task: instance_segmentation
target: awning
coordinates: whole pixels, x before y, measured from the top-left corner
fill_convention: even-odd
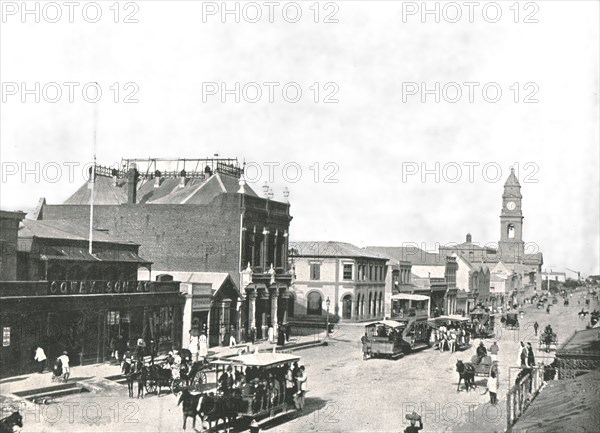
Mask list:
[[[390,298],[393,300],[406,300],[421,301],[425,301],[430,299],[428,296],[415,294],[407,294],[401,293],[399,294],[394,295]]]
[[[406,323],[399,322],[394,320],[380,320],[382,321],[378,321],[366,324],[365,326],[372,326],[381,325],[392,328],[405,327]]]
[[[90,254],[87,248],[71,246],[70,247],[50,246],[44,248],[43,252],[40,256],[41,260],[47,261],[54,260],[74,261],[97,262],[133,263],[144,264],[150,264],[153,263],[141,258],[138,254],[133,251],[119,250],[109,250],[94,252]]]
[[[89,254],[88,249],[80,247],[65,247],[51,246],[43,248],[43,252],[40,256],[41,260],[45,261],[54,260],[79,261],[94,262],[98,262],[102,260],[94,255]]]
[[[146,260],[140,257],[136,252],[132,251],[122,250],[108,250],[95,252],[92,254],[100,260],[106,262],[132,263],[145,264],[151,264],[152,262]]]

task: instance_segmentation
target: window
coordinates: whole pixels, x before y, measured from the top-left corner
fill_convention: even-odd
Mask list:
[[[307,315],[322,315],[322,299],[321,295],[317,292],[310,292],[307,297]]]
[[[310,279],[313,280],[320,280],[320,264],[316,263],[311,263],[310,266]]]
[[[509,224],[507,228],[507,235],[509,239],[513,239],[515,236],[515,228],[513,224]]]
[[[370,263],[369,268],[368,280],[371,281],[373,280],[373,265],[371,264]]]
[[[352,280],[353,278],[353,265],[351,264],[344,264],[343,267],[343,279],[346,280]]]

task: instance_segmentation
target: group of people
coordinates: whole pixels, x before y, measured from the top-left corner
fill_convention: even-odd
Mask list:
[[[234,372],[232,366],[228,366],[225,371],[218,379],[218,389],[224,396],[234,396],[247,403],[254,413],[260,412],[271,407],[284,403],[293,404],[298,410],[302,411],[305,404],[305,394],[307,390],[307,378],[304,366],[299,366],[297,362],[287,367],[272,368],[268,370],[255,367],[247,367],[244,371],[241,367]]]
[[[70,375],[70,370],[68,353],[65,349],[61,355],[57,357],[54,363],[52,373],[53,371],[52,381],[62,380],[65,382],[67,382]],[[38,373],[42,374],[47,365],[48,359],[43,348],[39,344],[35,350],[34,360],[37,364]]]
[[[522,340],[520,344],[518,356],[517,363],[521,368],[530,368],[535,367],[535,355],[531,344],[529,341],[526,345]]]
[[[471,333],[466,326],[453,326],[450,322],[447,326],[443,325],[438,328],[435,333],[432,333],[435,339],[434,346],[442,352],[447,350],[453,353],[456,349],[456,344],[469,344],[471,336]]]

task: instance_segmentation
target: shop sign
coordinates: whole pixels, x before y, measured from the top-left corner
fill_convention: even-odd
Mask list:
[[[154,289],[150,281],[52,281],[48,287],[48,295],[74,295],[97,294],[110,294],[133,293],[138,293],[149,292]]]

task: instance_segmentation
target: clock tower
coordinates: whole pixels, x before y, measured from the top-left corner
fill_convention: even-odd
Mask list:
[[[502,209],[500,217],[501,233],[499,244],[499,254],[503,262],[508,263],[522,263],[524,258],[524,244],[522,234],[523,219],[522,210],[522,196],[520,192],[521,187],[512,167],[511,172],[504,186],[504,191],[502,197]]]

